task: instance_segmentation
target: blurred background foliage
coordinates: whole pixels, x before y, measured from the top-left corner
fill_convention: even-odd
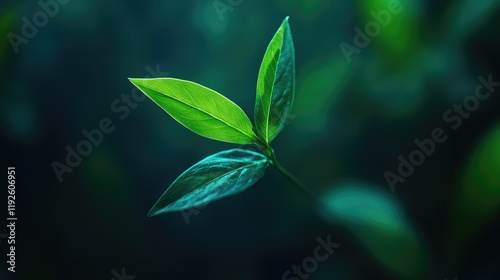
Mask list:
[[[330,1],[326,0],[220,1],[123,1],[69,0],[16,53],[8,37],[12,33],[23,35],[23,16],[30,20],[42,9],[36,1],[5,1],[0,2],[0,119],[2,138],[2,167],[16,165],[18,190],[18,278],[6,273],[6,263],[1,264],[0,279],[110,279],[112,269],[125,270],[138,279],[281,279],[283,273],[309,256],[316,245],[316,237],[329,235],[341,246],[310,275],[310,279],[500,279],[499,241],[500,163],[499,97],[495,91],[453,130],[442,114],[472,95],[479,84],[478,76],[500,81],[499,0],[467,0],[445,1],[401,0],[401,13],[392,14],[390,21],[368,45],[350,56],[350,64],[339,46],[342,42],[355,46],[356,26],[363,31],[375,13],[388,8],[393,0]],[[252,117],[257,71],[270,38],[288,14],[296,49],[297,84],[296,101],[289,123],[274,143],[281,162],[319,196],[322,204],[315,206],[270,167],[267,176],[246,192],[192,211],[147,218],[146,213],[166,187],[183,171],[204,157],[232,146],[201,138],[182,127],[149,100],[126,102],[133,88],[126,78],[157,74],[195,81],[226,95]],[[434,128],[442,128],[448,136],[413,174],[390,190],[383,172],[397,173],[399,154],[406,158],[416,147],[413,140],[429,138]],[[51,165],[54,161],[65,163],[67,145],[74,149],[85,138],[81,131],[96,129],[103,118],[109,118],[115,127],[60,183]]]

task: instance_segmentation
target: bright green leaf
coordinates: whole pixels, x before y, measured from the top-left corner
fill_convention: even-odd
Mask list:
[[[226,151],[220,152],[204,159],[194,165],[177,178],[155,204],[148,214],[148,216],[152,216],[164,213],[182,210],[206,204],[216,200],[236,194],[243,191],[251,186],[264,175],[264,172],[268,164],[267,158],[261,154],[252,151],[239,149],[232,149]]]
[[[294,97],[295,85],[295,63],[293,42],[287,16],[282,24],[272,39],[266,51],[258,75],[256,100],[255,111],[255,123],[258,135],[267,143],[271,142],[283,128],[287,117],[292,107]]]
[[[370,36],[369,40],[374,42],[371,45],[379,58],[385,60],[384,64],[389,64],[400,67],[400,70],[406,69],[409,65],[413,64],[415,60],[422,48],[419,35],[422,32],[417,28],[422,27],[418,20],[422,18],[420,6],[416,1],[373,0],[362,0],[360,3],[360,9],[364,30],[370,28],[372,20],[381,25],[375,36]],[[387,16],[381,16],[385,13]]]
[[[150,79],[130,79],[131,82],[176,120],[187,128],[200,135],[211,139],[238,144],[250,144],[254,142],[256,138],[250,120],[240,107],[222,95],[210,89],[195,83],[188,81],[170,78],[154,78]]]

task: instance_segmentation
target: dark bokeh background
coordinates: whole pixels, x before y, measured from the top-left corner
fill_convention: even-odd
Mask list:
[[[480,76],[500,81],[499,0],[401,1],[402,12],[393,16],[368,45],[347,59],[338,45],[345,43],[355,46],[355,27],[362,29],[374,18],[370,11],[380,12],[391,5],[389,0],[333,1],[321,0],[123,1],[69,0],[15,51],[11,34],[23,35],[23,17],[33,23],[33,15],[43,9],[36,1],[4,1],[0,2],[0,81],[1,167],[16,166],[17,183],[16,274],[6,271],[7,241],[1,238],[0,279],[113,279],[124,270],[136,279],[281,279],[284,272],[313,254],[318,237],[342,244],[310,274],[311,279],[500,279],[499,235],[500,175],[500,98],[496,90],[455,128],[442,115],[474,94]],[[257,72],[269,41],[285,16],[289,15],[296,50],[297,87],[295,103],[290,122],[273,144],[281,162],[326,203],[324,209],[316,206],[271,167],[264,178],[244,193],[189,212],[146,218],[146,213],[169,184],[189,166],[211,154],[234,146],[205,139],[185,129],[149,100],[125,102],[134,89],[126,77],[167,76],[191,80],[217,90],[241,106],[253,118]],[[397,174],[400,154],[405,158],[417,147],[413,140],[429,138],[434,129],[442,127],[448,138],[407,178],[392,191],[383,175],[387,171]],[[55,161],[65,165],[66,146],[76,149],[79,142],[86,139],[81,130],[96,130],[105,117],[112,121],[114,129],[59,182],[52,165]],[[2,207],[6,207],[6,191],[2,191]]]

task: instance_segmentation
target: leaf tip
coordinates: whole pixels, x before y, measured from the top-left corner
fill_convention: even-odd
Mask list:
[[[159,214],[157,210],[155,208],[157,207],[154,207],[148,212],[147,217],[151,217],[155,216]]]
[[[149,212],[148,211],[147,217],[152,217],[157,215],[157,214]]]
[[[127,78],[132,84],[136,85],[136,83],[138,79],[136,78]]]
[[[290,16],[286,16],[282,24],[282,26],[286,26],[289,27],[290,23],[289,25],[289,20]]]

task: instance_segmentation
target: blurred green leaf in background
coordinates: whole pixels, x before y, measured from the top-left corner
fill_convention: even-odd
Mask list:
[[[425,279],[427,251],[404,212],[395,200],[383,192],[375,190],[368,185],[354,182],[346,182],[334,186],[330,191],[323,195],[322,201],[325,213],[334,223],[340,223],[348,228],[374,258],[403,279]]]

